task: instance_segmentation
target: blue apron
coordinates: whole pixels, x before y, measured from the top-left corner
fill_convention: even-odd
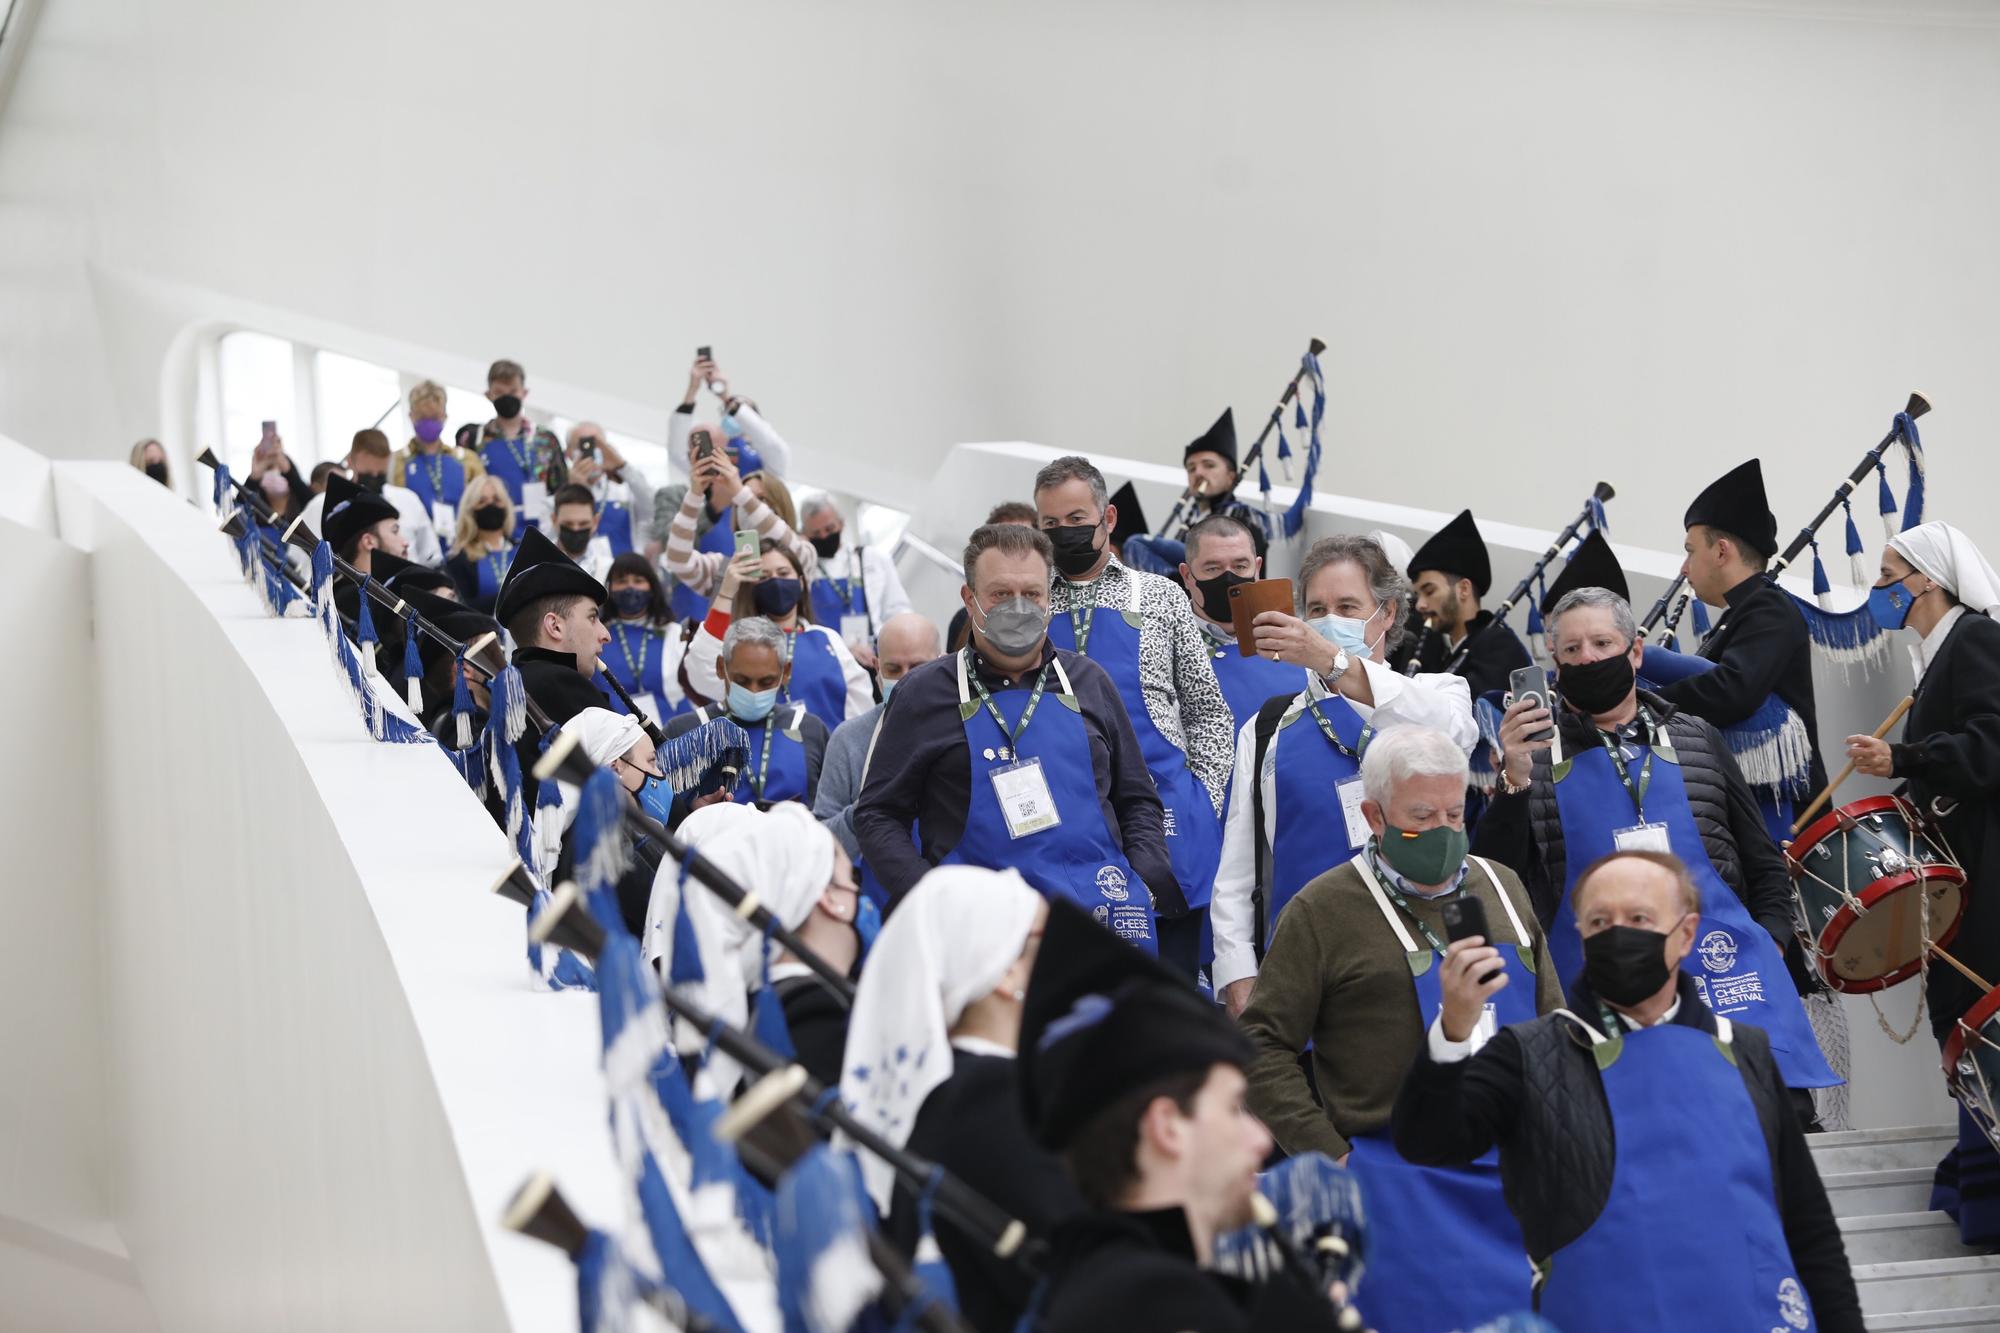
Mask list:
[[[614,556],[628,554],[634,550],[633,534],[633,516],[630,507],[623,503],[607,503],[600,506],[597,532],[606,538]]]
[[[1533,1274],[1518,1225],[1504,1198],[1497,1151],[1491,1148],[1467,1167],[1414,1166],[1400,1156],[1385,1128],[1352,1136],[1348,1165],[1361,1185],[1370,1225],[1368,1270],[1355,1302],[1368,1324],[1384,1333],[1452,1333],[1528,1307]],[[1481,1026],[1489,1031],[1537,1017],[1531,939],[1499,879],[1484,862],[1473,862],[1499,894],[1517,945],[1497,945],[1509,983],[1491,997]],[[1364,856],[1355,861],[1381,912],[1405,950],[1414,979],[1415,998],[1426,1037],[1441,1008],[1440,955],[1414,935],[1389,900]]]
[[[514,553],[512,545],[504,545],[474,560],[477,588],[472,609],[488,614],[492,613]]]
[[[1276,696],[1295,696],[1306,688],[1307,678],[1306,668],[1288,663],[1273,661],[1260,655],[1243,657],[1233,642],[1211,650],[1212,666],[1219,685],[1229,706],[1236,730],[1251,721],[1264,703]]]
[[[823,571],[810,584],[814,620],[846,637],[843,627],[843,617],[860,615],[869,619],[871,641],[873,636],[873,624],[863,577],[855,576],[835,577]],[[854,552],[846,557],[850,568],[860,565],[859,548],[848,548]]]
[[[436,508],[442,502],[456,514],[465,490],[465,473],[461,461],[441,447],[436,454],[413,452],[405,467],[405,484],[422,502],[426,515],[435,518]],[[441,549],[448,554],[453,533],[450,526],[434,522]]]
[[[1802,1088],[1834,1086],[1843,1082],[1826,1064],[1776,943],[1715,871],[1693,821],[1677,758],[1670,747],[1625,746],[1640,753],[1626,764],[1635,784],[1640,782],[1646,749],[1653,755],[1650,784],[1644,795],[1646,821],[1665,824],[1670,850],[1684,862],[1699,891],[1701,920],[1689,971],[1704,1002],[1716,1013],[1763,1028],[1787,1086]],[[1582,972],[1582,946],[1569,896],[1583,867],[1616,849],[1615,831],[1640,823],[1633,799],[1601,742],[1586,750],[1555,767],[1553,781],[1562,828],[1567,877],[1562,898],[1548,932],[1551,955],[1566,991]]]
[[[807,793],[807,767],[803,737],[798,728],[802,713],[796,705],[780,705],[762,721],[750,724],[733,718],[748,736],[747,761],[731,794],[734,803],[748,805],[760,800],[772,803],[789,800],[810,804]],[[712,706],[695,711],[703,723],[728,714],[726,709]]]
[[[801,703],[831,731],[847,719],[847,684],[841,661],[827,635],[817,627],[801,624],[790,634],[791,672],[784,699]]]
[[[480,452],[482,460],[488,472],[498,477],[506,488],[515,509],[514,540],[519,541],[527,525],[525,505],[525,487],[529,480],[534,458],[535,435],[531,430],[524,439],[509,440],[496,437],[483,441]]]
[[[1108,826],[1095,783],[1089,736],[1061,662],[1051,660],[1047,686],[1026,729],[1013,744],[969,687],[966,649],[957,654],[959,712],[968,750],[971,787],[963,834],[941,864],[968,864],[993,869],[1013,868],[1046,897],[1066,899],[1088,910],[1103,925],[1151,954],[1157,950],[1150,892],[1126,860],[1115,832]],[[1010,765],[1014,754],[1022,760],[1037,759],[1061,822],[1017,839],[1012,836],[992,784],[992,772]],[[1011,731],[1019,726],[1034,690],[1013,688],[991,696]]]
[[[686,699],[673,700],[664,672],[668,646],[667,632],[655,629],[642,622],[610,621],[605,624],[611,638],[599,655],[603,668],[617,680],[642,708],[650,707],[655,722],[661,724],[691,710]],[[626,713],[624,702],[614,695],[609,705],[614,712]]]
[[[1730,1047],[1730,1020],[1721,1017],[1717,1035],[1675,1023],[1642,1029],[1608,1040],[1591,1031],[1613,1128],[1615,1169],[1604,1210],[1583,1234],[1543,1261],[1538,1312],[1567,1333],[1770,1329],[1777,1333],[1810,1333],[1816,1325],[1793,1264],[1774,1195],[1772,1164],[1756,1113]]]
[[[1282,719],[1269,756],[1278,776],[1274,842],[1268,876],[1264,939],[1269,942],[1281,909],[1312,879],[1354,858],[1362,846],[1350,842],[1338,795],[1341,782],[1357,779],[1369,728],[1343,697],[1334,693]],[[1334,730],[1340,746],[1327,739],[1314,712]]]
[[[733,508],[721,518],[717,520],[696,544],[696,551],[721,554],[727,559],[734,556]],[[706,617],[712,600],[695,592],[687,586],[677,581],[672,591],[671,602],[675,619],[698,621]]]
[[[1220,856],[1221,829],[1207,790],[1189,767],[1185,753],[1160,733],[1150,718],[1140,676],[1143,575],[1127,572],[1130,594],[1128,608],[1097,607],[1086,625],[1087,656],[1107,670],[1123,702],[1164,809],[1164,830],[1173,870],[1191,910],[1204,910],[1209,903]],[[1049,637],[1056,647],[1077,651],[1072,616],[1059,612],[1050,618]]]

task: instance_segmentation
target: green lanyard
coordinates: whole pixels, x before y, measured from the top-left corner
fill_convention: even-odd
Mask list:
[[[1094,599],[1095,583],[1089,585],[1093,590],[1093,600],[1087,603],[1072,606],[1069,611],[1075,642],[1074,652],[1079,656],[1087,655],[1087,647],[1095,612],[1097,605]]]
[[[773,736],[777,729],[775,714],[767,715],[764,721],[764,732],[758,768],[755,779],[754,792],[757,799],[763,800],[773,743]]]
[[[508,437],[495,435],[506,447],[522,474],[524,483],[537,480],[535,476],[530,470],[528,451],[524,450],[519,441]],[[526,432],[526,438],[532,442],[534,438],[533,428]]]
[[[431,481],[433,503],[445,503],[442,467],[442,455],[421,455],[418,460],[423,463]]]
[[[1631,778],[1621,746],[1613,735],[1598,731],[1597,737],[1606,750],[1624,788],[1633,800],[1638,818],[1644,823],[1643,800],[1650,782],[1650,767],[1653,760],[1652,739],[1655,734],[1655,724],[1649,712],[1642,706],[1638,714],[1646,729],[1646,752],[1636,787]]]
[[[1428,924],[1415,914],[1387,870],[1380,861],[1376,849],[1371,843],[1368,852],[1370,862],[1384,891],[1395,905],[1416,927],[1436,953],[1442,955],[1449,946],[1431,930]],[[1462,879],[1459,886],[1451,894],[1441,895],[1437,901],[1465,892]]]
[[[500,547],[483,558],[493,576],[493,580],[496,590],[505,585],[506,563],[500,558],[511,550],[505,543]]]
[[[642,691],[646,690],[644,674],[649,659],[650,647],[649,636],[643,628],[639,632],[640,650],[637,665],[634,664],[630,647],[630,639],[622,627],[618,639],[621,652],[631,674],[633,691]]]
[[[1319,711],[1319,700],[1314,700],[1306,706],[1327,739],[1340,753],[1352,760],[1359,762],[1373,734],[1371,725],[1365,723],[1358,739],[1358,747],[1351,748],[1342,741],[1331,724]]]
[[[965,664],[967,674],[983,705],[993,718],[1011,747],[1017,745],[1019,738],[1026,730],[1043,694],[1050,667],[1045,664],[1037,677],[1028,703],[1017,726],[1011,731],[988,690],[978,677],[969,648],[962,650],[966,655]]]

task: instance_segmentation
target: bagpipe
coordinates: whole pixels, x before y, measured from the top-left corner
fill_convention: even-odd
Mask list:
[[[1249,450],[1240,460],[1237,470],[1239,476],[1254,463],[1258,469],[1258,488],[1263,498],[1266,539],[1275,536],[1271,515],[1271,482],[1263,460],[1265,444],[1275,431],[1278,437],[1278,457],[1289,482],[1292,449],[1284,434],[1283,420],[1286,407],[1293,407],[1296,430],[1307,433],[1306,458],[1298,496],[1283,517],[1281,527],[1285,538],[1295,537],[1302,526],[1304,510],[1308,506],[1321,455],[1320,428],[1325,408],[1324,378],[1318,360],[1326,345],[1316,337],[1310,339],[1307,351]],[[1192,486],[1183,490],[1155,538],[1183,539],[1188,525],[1180,521],[1183,513],[1206,494]],[[1314,400],[1309,417],[1299,389],[1308,382],[1314,389]]]
[[[1466,636],[1441,669],[1445,673],[1454,672],[1463,664],[1480,635],[1503,623],[1532,587],[1543,586],[1546,568],[1586,528],[1607,530],[1604,505],[1615,497],[1615,490],[1609,482],[1599,481],[1577,516],[1556,537],[1535,562],[1529,571],[1494,612],[1491,621]],[[1541,634],[1540,596],[1529,604],[1529,633],[1532,638]]]
[[[1922,394],[1912,392],[1885,436],[1862,456],[1828,501],[1773,561],[1767,572],[1774,581],[1809,545],[1813,551],[1814,602],[1793,596],[1805,618],[1816,649],[1843,665],[1875,658],[1888,642],[1864,604],[1847,612],[1834,612],[1828,604],[1832,592],[1818,545],[1817,532],[1837,508],[1845,512],[1844,543],[1855,583],[1864,588],[1874,580],[1862,562],[1865,549],[1851,509],[1851,496],[1872,470],[1878,476],[1878,508],[1888,537],[1896,534],[1898,507],[1883,458],[1891,448],[1900,445],[1907,456],[1908,479],[1899,528],[1905,531],[1922,523],[1925,503],[1925,464],[1916,420],[1932,409]],[[1680,618],[1691,606],[1695,633],[1705,636],[1712,632],[1705,607],[1687,591],[1684,572],[1674,579],[1639,624],[1642,639],[1664,624],[1660,642],[1674,648]]]

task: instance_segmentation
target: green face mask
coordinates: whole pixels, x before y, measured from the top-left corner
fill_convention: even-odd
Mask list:
[[[1462,828],[1442,825],[1413,834],[1387,825],[1378,841],[1379,853],[1390,867],[1412,884],[1427,887],[1445,883],[1464,864],[1469,848],[1469,837]]]

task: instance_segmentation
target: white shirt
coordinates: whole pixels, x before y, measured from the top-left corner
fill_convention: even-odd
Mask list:
[[[865,595],[870,643],[887,619],[914,609],[892,560],[887,552],[878,547],[858,547],[847,542],[843,531],[843,544],[832,559],[820,566],[819,578],[857,580]]]
[[[405,487],[385,483],[381,495],[397,508],[400,531],[409,544],[408,557],[413,562],[433,567],[440,566],[443,557],[429,511],[415,492]],[[311,498],[301,514],[305,522],[316,533],[321,533],[325,496],[323,491]]]
[[[1444,1037],[1442,1030],[1442,1012],[1430,1026],[1428,1040],[1429,1055],[1433,1062],[1442,1064],[1455,1063],[1466,1059],[1477,1050],[1474,1040],[1454,1041]],[[1678,1013],[1681,1001],[1677,994],[1669,1007],[1660,1017],[1649,1024],[1642,1024],[1622,1013],[1615,1014],[1628,1031],[1637,1030],[1641,1027],[1655,1027],[1669,1024]]]
[[[1964,605],[1953,605],[1940,619],[1930,632],[1924,635],[1918,644],[1910,649],[1915,678],[1920,682],[1942,646],[1952,627],[1965,612]]]
[[[728,690],[720,675],[721,640],[711,632],[705,620],[688,647],[685,658],[688,681],[696,693],[711,700],[727,700]],[[823,634],[840,664],[846,688],[846,709],[843,720],[857,717],[873,708],[875,704],[870,677],[853,656],[836,630],[814,623],[799,625],[799,633]]]
[[[1261,773],[1264,828],[1254,830],[1250,789],[1255,751],[1255,717],[1250,718],[1238,731],[1220,858],[1210,905],[1215,954],[1211,977],[1216,989],[1258,973],[1254,950],[1256,863],[1259,837],[1267,847],[1275,845],[1279,804],[1276,736],[1267,748]],[[1396,725],[1423,725],[1443,732],[1469,754],[1479,739],[1466,680],[1460,675],[1425,673],[1409,678],[1371,659],[1358,659],[1376,701],[1373,705],[1346,700],[1363,721],[1379,732]],[[1309,674],[1307,687],[1292,703],[1293,712],[1333,693],[1316,674]],[[1326,793],[1328,819],[1342,818],[1336,794]]]

